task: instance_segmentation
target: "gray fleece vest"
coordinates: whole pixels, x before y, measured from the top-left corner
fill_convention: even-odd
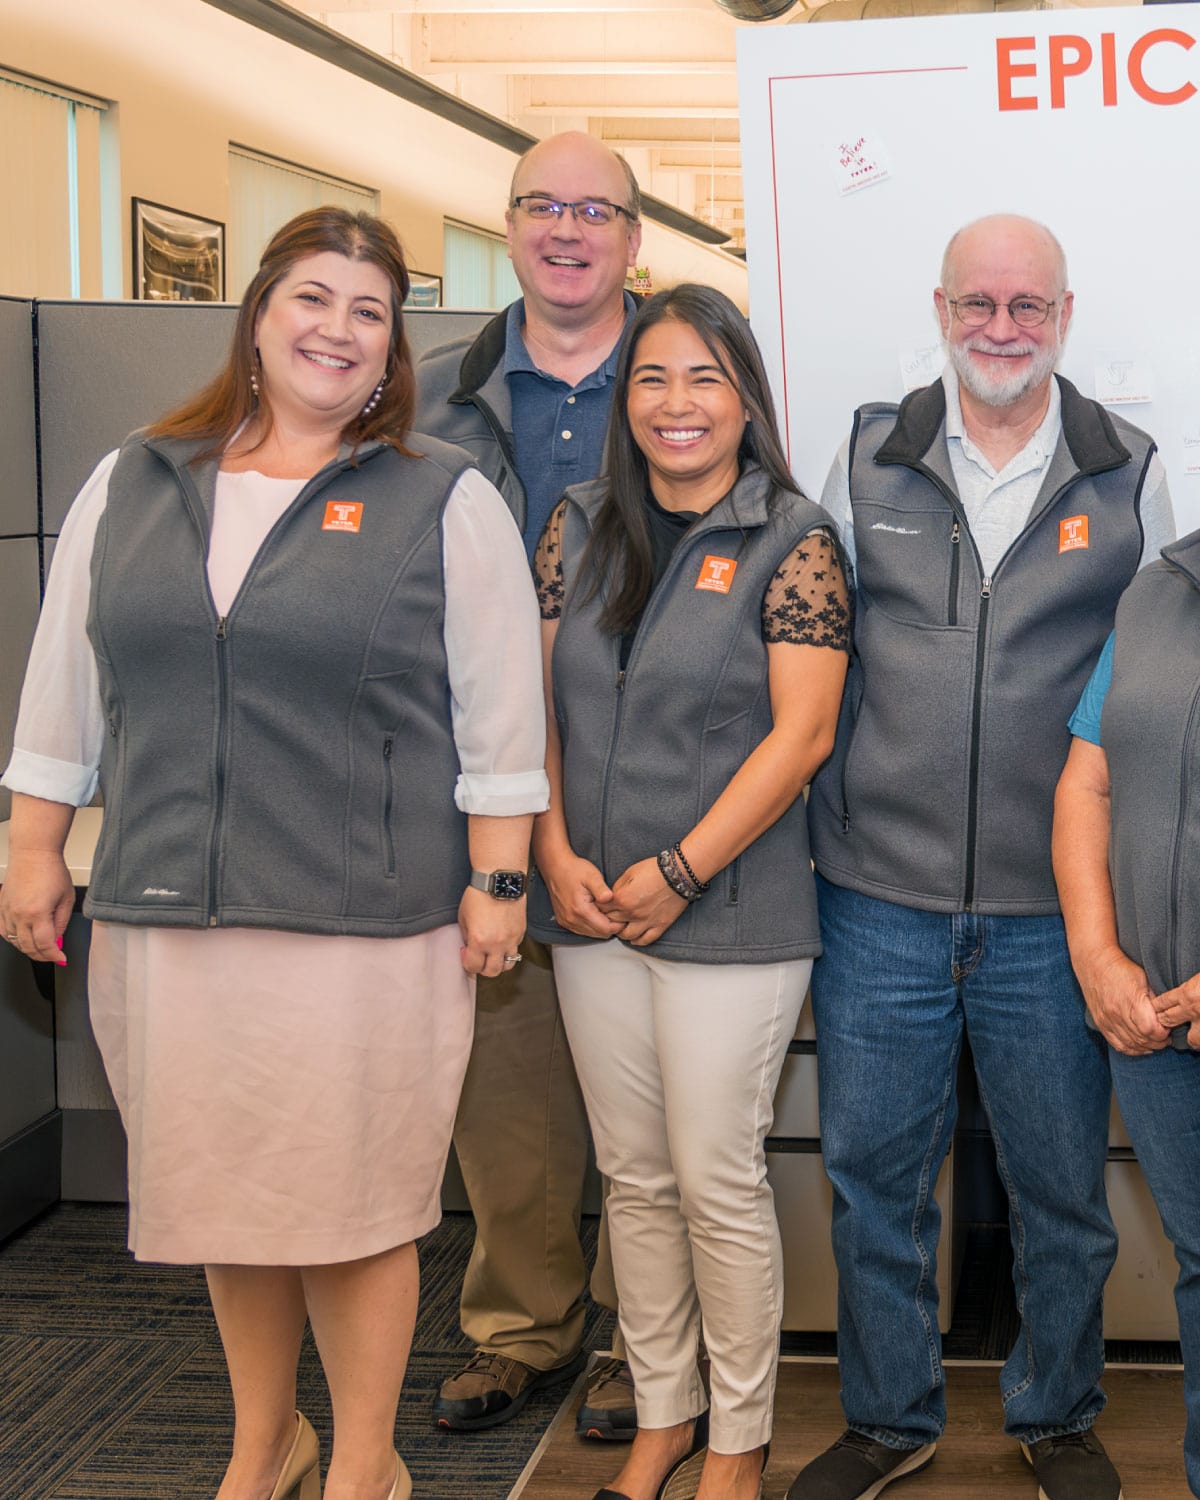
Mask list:
[[[986,579],[954,483],[944,434],[944,390],[940,382],[913,393],[900,406],[870,405],[856,413],[850,476],[857,558],[856,648],[833,756],[815,780],[809,808],[816,867],[832,883],[921,910],[1043,915],[1059,910],[1049,854],[1053,791],[1070,743],[1067,722],[1106,638],[1120,595],[1138,568],[1142,545],[1140,501],[1153,440],[1061,381],[1063,432],[1027,524]]]
[[[382,443],[331,463],[310,480],[264,540],[225,619],[217,618],[205,577],[217,466],[187,466],[198,445],[130,438],[114,467],[94,551],[88,629],[97,660],[108,734],[99,772],[106,810],[86,908],[97,919],[158,926],[243,926],[373,936],[409,935],[453,920],[468,874],[465,821],[452,800],[459,767],[452,734],[443,637],[442,510],[468,459],[461,451],[415,435],[408,442],[425,457],[405,457]],[[358,530],[347,529],[340,502],[361,506]]]
[[[1162,550],[1162,559],[1143,569],[1126,592],[1117,611],[1112,681],[1102,715],[1102,737],[1112,784],[1110,862],[1121,949],[1145,969],[1152,989],[1158,994],[1200,972],[1200,711],[1200,531]]]
[[[563,752],[564,807],[571,846],[613,881],[627,868],[683,838],[707,811],[772,725],[760,611],[772,574],[802,537],[832,522],[820,508],[801,496],[779,493],[768,509],[769,479],[755,467],[744,474],[730,494],[686,531],[645,608],[625,670],[619,671],[619,640],[600,628],[601,597],[584,603],[579,564],[605,490],[604,480],[568,488],[562,543],[564,602],[553,654],[554,703]],[[688,908],[647,952],[664,958],[708,963],[775,962],[815,955],[820,949],[803,798],[798,798],[776,823],[712,880],[710,892]],[[556,927],[544,883],[535,881],[530,898],[529,930],[544,942],[591,942]],[[696,585],[714,573],[706,557],[736,564],[728,593]]]

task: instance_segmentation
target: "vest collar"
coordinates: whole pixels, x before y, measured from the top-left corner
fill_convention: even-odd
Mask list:
[[[714,506],[696,520],[687,535],[699,530],[728,528],[747,529],[765,525],[769,518],[769,503],[774,487],[769,477],[757,463],[747,463],[732,489]],[[573,486],[566,491],[567,496],[586,516],[590,526],[608,493],[608,479],[602,478]]]
[[[1072,472],[1090,476],[1116,469],[1131,461],[1131,454],[1118,437],[1109,414],[1102,406],[1082,396],[1071,382],[1057,375],[1062,405],[1062,441],[1050,465],[1056,489],[1060,476],[1057,472],[1067,460],[1062,450],[1065,443]],[[874,462],[932,469],[953,488],[948,459],[943,462],[945,442],[939,443],[940,453],[934,449],[945,425],[945,392],[940,380],[907,395],[899,406],[895,426],[876,453]]]
[[[1200,589],[1200,529],[1162,548],[1160,556],[1172,567],[1185,575],[1194,586]]]
[[[508,310],[504,309],[488,322],[466,351],[460,367],[458,388],[447,398],[452,404],[468,402],[490,377],[502,360],[505,347]]]

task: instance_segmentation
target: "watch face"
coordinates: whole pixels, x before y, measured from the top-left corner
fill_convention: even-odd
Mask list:
[[[523,872],[505,871],[495,871],[492,877],[493,888],[492,893],[498,899],[514,900],[523,897],[525,888],[525,876]]]

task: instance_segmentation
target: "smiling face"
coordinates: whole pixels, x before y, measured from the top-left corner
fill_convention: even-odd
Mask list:
[[[391,281],[379,266],[328,251],[297,261],[272,290],[257,319],[254,333],[261,367],[260,380],[277,420],[300,429],[343,427],[363,408],[387,368],[393,325]]]
[[[945,272],[946,285],[935,290],[935,300],[950,361],[968,394],[987,406],[1008,407],[1028,398],[1032,403],[1045,398],[1070,319],[1074,296],[1066,289],[1061,250],[1040,224],[1014,216],[995,216],[966,227],[952,242]],[[996,303],[996,312],[983,327],[967,327],[955,315],[949,300],[970,295],[984,295]],[[1016,325],[1008,312],[1009,301],[1023,295],[1034,295],[1054,304],[1045,323],[1032,328]]]
[[[631,360],[626,410],[632,437],[647,461],[653,497],[667,509],[707,511],[730,490],[740,474],[739,449],[749,414],[733,381],[692,325],[668,318],[647,328],[638,341]]]
[[[555,326],[581,326],[619,311],[626,272],[633,265],[641,240],[641,225],[620,214],[607,226],[583,228],[568,209],[557,222],[536,223],[518,209],[510,208],[506,216],[509,253],[525,299],[527,316],[531,314]],[[572,132],[552,137],[532,149],[520,164],[513,185],[513,197],[535,193],[564,203],[598,199],[628,208],[628,188],[622,165],[606,147],[583,133]]]

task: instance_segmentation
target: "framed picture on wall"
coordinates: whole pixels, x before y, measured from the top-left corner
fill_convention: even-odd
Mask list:
[[[404,306],[416,309],[440,308],[442,304],[442,276],[410,270],[410,288]]]
[[[133,295],[136,300],[222,302],[225,292],[225,223],[206,219],[136,197],[132,199]]]

